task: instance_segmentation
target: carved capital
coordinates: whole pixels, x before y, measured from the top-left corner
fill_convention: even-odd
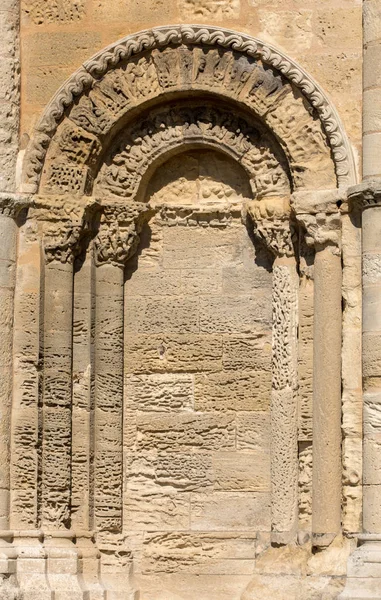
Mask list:
[[[135,253],[139,242],[139,236],[145,217],[149,211],[149,205],[138,203],[129,206],[117,204],[103,206],[103,212],[98,233],[94,241],[95,257],[95,261],[97,266],[104,264],[112,264],[123,268],[129,258]]]
[[[43,244],[46,262],[49,263],[53,261],[64,263],[72,263],[74,259],[82,250],[82,243],[87,237],[94,227],[94,219],[95,215],[99,209],[99,204],[92,198],[87,198],[86,202],[82,203],[77,200],[73,202],[60,200],[55,202],[53,198],[38,198],[35,202],[32,216],[42,223],[42,228]]]
[[[374,207],[381,206],[381,180],[366,181],[358,185],[348,188],[348,203],[351,211],[355,211],[356,210],[361,211],[365,209]]]
[[[64,221],[60,222],[48,224],[44,227],[43,238],[43,244],[46,262],[49,263],[55,261],[63,263],[72,263],[80,248],[81,230],[81,226],[74,226],[72,222],[68,221]]]
[[[270,198],[265,200],[250,202],[247,207],[248,213],[252,219],[254,236],[276,257],[289,257],[294,256],[294,244],[295,228],[290,216],[290,206],[287,199],[279,198]]]
[[[323,213],[311,214],[298,214],[297,219],[305,231],[305,240],[308,246],[313,247],[318,250],[328,247],[334,255],[341,255],[341,222],[340,213],[338,212],[332,214]]]
[[[31,200],[30,196],[23,194],[18,194],[10,193],[4,192],[6,193],[0,193],[0,217],[1,215],[15,219],[18,217],[21,211],[31,205]]]

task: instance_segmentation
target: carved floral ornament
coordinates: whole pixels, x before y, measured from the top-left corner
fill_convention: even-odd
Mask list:
[[[271,198],[261,201],[254,201],[247,204],[247,211],[252,221],[254,235],[276,257],[290,257],[294,255],[294,251],[295,225],[292,218],[289,200],[286,198]]]
[[[88,61],[62,86],[45,110],[28,149],[24,166],[24,191],[37,192],[43,167],[45,182],[53,189],[81,194],[86,193],[94,173],[94,166],[109,142],[115,128],[131,109],[153,100],[165,97],[168,92],[187,94],[191,90],[211,94],[238,102],[253,112],[280,141],[289,163],[295,186],[302,187],[314,173],[326,187],[332,186],[332,152],[338,185],[347,185],[355,182],[353,160],[349,144],[337,113],[318,85],[308,76],[304,70],[273,47],[247,35],[213,27],[188,25],[157,28],[129,36],[108,47]]]
[[[381,181],[366,181],[358,185],[352,187],[348,189],[348,198],[349,208],[352,210],[363,210],[381,205]]]

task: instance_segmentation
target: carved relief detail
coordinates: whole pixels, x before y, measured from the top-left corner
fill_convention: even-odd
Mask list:
[[[235,97],[247,93],[248,98],[258,98],[258,89],[262,88],[273,94],[283,87],[282,77],[300,89],[317,112],[329,140],[334,158],[339,184],[348,184],[355,180],[352,154],[338,114],[320,88],[302,68],[271,46],[249,36],[223,29],[186,25],[185,26],[163,27],[129,36],[108,47],[88,61],[64,84],[47,107],[42,117],[27,153],[26,164],[26,183],[36,190],[49,144],[67,107],[73,107],[75,96],[82,96],[78,105],[82,108],[72,110],[72,117],[89,131],[93,131],[99,134],[111,126],[115,115],[145,94],[151,96],[176,85],[180,89],[186,89],[193,79],[212,82],[211,88],[233,89]],[[181,73],[192,65],[192,74],[189,82],[178,83],[171,78],[173,72],[181,62]],[[128,61],[125,83],[112,70],[118,65]],[[266,73],[259,63],[270,66],[280,74],[267,81]],[[179,45],[181,49],[181,61],[163,50]],[[209,48],[217,50],[211,62],[206,58]],[[197,49],[194,66],[188,54]],[[149,57],[147,52],[158,51],[155,58]]]
[[[99,210],[99,204],[93,199],[89,199],[85,205],[82,205],[74,199],[65,199],[65,203],[59,198],[41,198],[36,197],[30,212],[30,217],[41,223],[43,244],[46,262],[57,261],[63,263],[72,263],[74,259],[80,252],[82,248],[82,242],[91,232],[93,225],[94,214]]]
[[[267,134],[241,117],[210,106],[183,106],[152,112],[150,117],[135,124],[118,140],[100,174],[96,186],[97,193],[106,191],[122,197],[135,197],[143,176],[152,163],[159,155],[185,143],[205,143],[222,149],[242,163],[249,173],[254,188],[259,197],[289,191],[289,183],[286,170],[279,152],[276,156],[274,145],[270,143]]]
[[[313,246],[318,250],[328,246],[334,255],[341,255],[341,218],[339,212],[331,214],[324,212],[315,214],[297,214],[296,217],[303,227],[305,231],[305,240],[308,246]]]
[[[31,205],[31,198],[26,195],[6,193],[0,193],[0,217],[1,215],[15,219],[18,217],[21,211]]]
[[[254,201],[249,203],[247,207],[248,213],[252,220],[254,236],[276,257],[284,256],[289,257],[294,256],[295,226],[291,218],[290,209],[288,200],[276,198],[272,199],[267,199],[260,201]]]
[[[379,182],[368,181],[370,182],[364,182],[348,189],[348,197],[349,205],[351,210],[362,210],[370,207],[381,206],[381,187]]]
[[[104,206],[99,231],[94,241],[95,259],[97,266],[108,263],[123,267],[129,258],[133,255],[137,248],[139,241],[139,234],[145,217],[149,211],[147,205],[136,203],[132,206],[110,205]]]

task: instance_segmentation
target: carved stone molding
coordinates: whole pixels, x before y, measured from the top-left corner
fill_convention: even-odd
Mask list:
[[[309,214],[298,214],[297,219],[303,227],[305,231],[305,240],[308,245],[318,250],[328,247],[332,252],[333,254],[340,255],[341,253],[341,220],[340,213],[338,211],[336,214],[318,213],[313,215]]]
[[[19,216],[20,212],[31,205],[31,197],[27,195],[23,194],[17,194],[2,192],[0,195],[0,217],[1,215],[15,219]]]
[[[139,234],[145,218],[151,210],[146,204],[136,203],[129,206],[124,205],[110,204],[104,206],[98,233],[94,241],[95,262],[98,267],[104,264],[111,264],[123,268],[128,260],[136,251],[139,241]]]
[[[381,206],[381,181],[366,181],[358,185],[348,188],[348,202],[350,210],[354,211],[379,206]]]
[[[351,149],[338,114],[322,90],[302,68],[274,47],[250,36],[224,29],[209,26],[185,25],[160,27],[128,36],[103,50],[81,66],[78,70],[59,90],[44,111],[28,150],[25,163],[26,183],[32,191],[36,191],[39,181],[47,150],[65,111],[72,108],[76,97],[86,94],[89,110],[97,98],[90,93],[102,79],[114,71],[106,94],[108,98],[102,106],[97,107],[98,115],[104,114],[106,120],[111,116],[111,110],[122,110],[121,103],[126,105],[130,102],[129,91],[116,81],[118,77],[115,68],[122,62],[130,61],[129,69],[136,83],[132,93],[138,97],[142,94],[138,81],[142,72],[149,78],[150,69],[157,69],[156,90],[151,87],[153,94],[171,89],[170,81],[173,70],[169,50],[181,46],[185,52],[189,49],[214,48],[223,50],[231,56],[242,56],[249,60],[256,60],[278,71],[278,85],[282,88],[281,77],[298,87],[317,112],[330,144],[335,164],[338,183],[343,186],[355,182],[355,171]],[[230,85],[234,86],[237,99],[250,77],[250,71],[238,65]],[[207,72],[205,60],[202,56],[196,76],[205,72],[206,81],[212,81]],[[260,79],[252,89],[255,97],[257,88],[264,85],[269,72],[260,74]],[[222,64],[215,64],[217,81],[223,85],[223,68]],[[144,56],[148,53],[158,52],[156,62],[149,64]],[[84,134],[87,146],[99,144],[96,138],[89,139],[89,129]],[[69,170],[65,175],[70,179],[73,175]],[[275,79],[271,85],[276,85]]]
[[[87,199],[86,205],[78,202],[78,201],[71,199],[64,201],[60,198],[37,198],[33,203],[30,217],[35,219],[42,224],[42,235],[45,258],[47,263],[54,261],[65,263],[72,263],[74,259],[82,250],[82,243],[91,232],[93,225],[94,216],[99,209],[99,204],[93,199]]]
[[[156,216],[157,222],[169,226],[204,227],[224,228],[229,226],[233,220],[241,218],[241,207],[218,205],[196,206],[155,206],[155,211],[158,211]]]
[[[345,196],[339,189],[328,190],[310,191],[294,193],[291,198],[291,207],[297,221],[301,226],[305,234],[304,239],[307,246],[320,250],[327,247],[331,250],[333,254],[341,255],[341,217],[340,206]]]
[[[136,121],[113,143],[95,184],[95,194],[105,193],[125,197],[135,198],[145,174],[160,157],[174,151],[178,146],[189,145],[193,147],[197,144],[222,151],[240,163],[245,169],[258,198],[266,195],[286,193],[290,191],[286,162],[279,146],[259,124],[249,120],[245,116],[211,106],[192,103],[188,103],[150,111],[149,116]]]
[[[260,201],[255,201],[248,203],[247,210],[252,220],[254,236],[276,257],[289,257],[294,256],[294,249],[295,227],[291,217],[290,205],[287,199],[277,198]]]

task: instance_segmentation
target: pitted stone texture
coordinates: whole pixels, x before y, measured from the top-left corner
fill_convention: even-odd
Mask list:
[[[23,17],[27,20],[31,20],[34,24],[39,25],[61,23],[68,23],[80,21],[84,17],[85,4],[85,0],[55,0],[52,2],[47,3],[42,0],[23,0],[21,8]]]

